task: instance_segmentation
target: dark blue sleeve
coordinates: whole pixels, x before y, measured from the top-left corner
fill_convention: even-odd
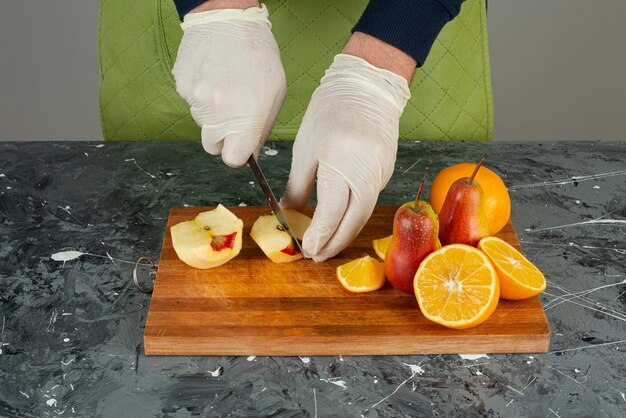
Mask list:
[[[208,0],[174,0],[175,5],[179,15],[181,22],[183,19],[185,14],[192,10],[198,6],[206,2]]]
[[[454,18],[460,11],[462,0],[370,0],[368,5],[360,19],[351,32],[361,32],[371,35],[405,52],[411,56],[418,62],[418,66],[423,64],[437,36],[445,24]]]

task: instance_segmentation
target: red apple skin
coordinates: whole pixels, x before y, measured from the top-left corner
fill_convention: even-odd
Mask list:
[[[230,233],[232,234],[224,235],[214,236],[212,240],[211,245],[214,251],[220,251],[225,248],[233,248],[234,243],[237,232]]]
[[[438,239],[439,225],[436,213],[428,203],[421,201],[417,205],[414,201],[402,205],[397,211],[394,217],[393,237],[386,254],[384,262],[385,275],[393,287],[405,293],[414,294],[414,288],[413,284],[416,271],[423,259],[438,248]]]
[[[439,237],[443,246],[456,243],[476,246],[483,237],[489,236],[489,229],[487,220],[484,209],[484,201],[482,187],[476,181],[470,181],[470,178],[462,178],[453,183],[449,190],[439,215],[440,224]]]
[[[300,252],[292,240],[289,245],[281,250],[280,249],[281,252],[291,256],[295,255],[300,253]],[[299,239],[299,243],[302,245],[301,241]]]

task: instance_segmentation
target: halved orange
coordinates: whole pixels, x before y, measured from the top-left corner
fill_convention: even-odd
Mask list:
[[[414,281],[414,289],[418,304],[423,315],[430,320],[447,327],[457,329],[464,329],[478,325],[488,319],[497,307],[500,293],[498,277],[495,268],[484,253],[471,246],[460,244],[453,244],[444,247],[432,253],[424,259],[416,273]]]
[[[373,240],[372,242],[374,250],[379,257],[380,259],[385,260],[385,256],[387,251],[393,235],[390,235],[384,238]]]
[[[349,291],[358,293],[374,291],[382,287],[385,282],[384,267],[383,263],[369,256],[365,256],[351,261],[338,267],[336,271],[337,276],[343,287]]]
[[[516,249],[504,241],[496,237],[485,237],[479,241],[478,248],[482,250],[492,262],[498,274],[500,282],[500,298],[515,300],[531,297],[540,293],[546,288],[546,281],[540,270],[526,258]]]

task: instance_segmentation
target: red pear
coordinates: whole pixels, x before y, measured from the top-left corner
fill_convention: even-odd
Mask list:
[[[483,190],[479,183],[474,180],[476,174],[487,158],[486,154],[477,165],[471,176],[456,180],[450,187],[439,215],[440,224],[439,237],[442,244],[447,245],[456,243],[476,246],[479,240],[489,235],[489,228],[484,206]]]
[[[406,203],[397,210],[394,218],[393,235],[385,256],[384,265],[386,277],[395,288],[405,293],[414,294],[414,289],[413,283],[415,274],[420,264],[426,256],[440,247],[438,236],[439,224],[437,216],[429,203],[419,200],[422,192],[427,175],[425,175],[420,187],[415,201]]]

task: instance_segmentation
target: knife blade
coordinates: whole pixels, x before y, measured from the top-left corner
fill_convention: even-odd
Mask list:
[[[248,162],[264,194],[278,221],[285,231],[289,233],[297,249],[304,255],[301,245],[290,226],[284,213],[280,207],[259,165],[254,156],[250,156]]]

